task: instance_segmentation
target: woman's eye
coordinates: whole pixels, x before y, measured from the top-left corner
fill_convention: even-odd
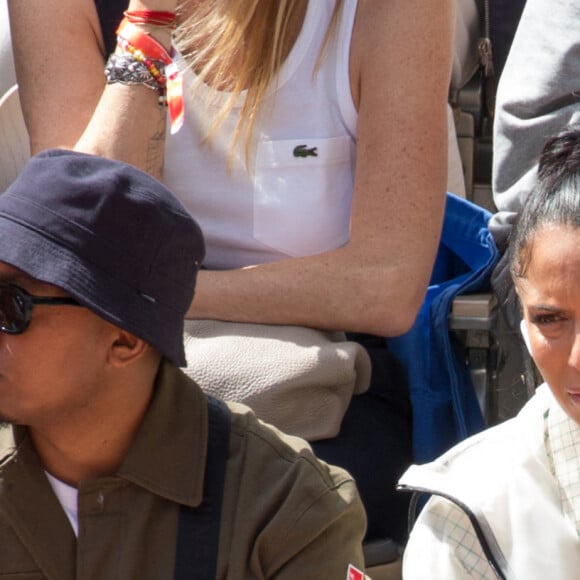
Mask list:
[[[561,315],[555,314],[539,314],[531,317],[531,322],[536,325],[540,326],[544,326],[551,325],[564,321],[564,319]]]

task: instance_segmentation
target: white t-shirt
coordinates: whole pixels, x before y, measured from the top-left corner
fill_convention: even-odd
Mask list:
[[[77,501],[78,497],[78,493],[77,489],[64,483],[47,472],[45,472],[49,482],[54,492],[62,506],[72,526],[74,533],[78,538],[78,506]]]

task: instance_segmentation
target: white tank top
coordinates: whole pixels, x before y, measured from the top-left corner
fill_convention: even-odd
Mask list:
[[[207,249],[205,266],[214,269],[235,268],[287,258],[311,255],[340,247],[348,241],[354,173],[357,114],[351,95],[349,77],[349,51],[357,0],[345,0],[338,32],[325,50],[321,66],[314,72],[334,6],[335,0],[310,0],[302,29],[293,48],[281,69],[277,83],[267,94],[256,121],[249,168],[245,164],[244,142],[236,150],[229,174],[226,168],[232,133],[239,119],[240,107],[238,103],[209,146],[200,144],[210,116],[199,103],[208,87],[204,86],[192,97],[191,86],[195,79],[192,71],[186,70],[184,76],[185,106],[185,124],[177,134],[167,136],[164,182],[173,190],[204,231]]]

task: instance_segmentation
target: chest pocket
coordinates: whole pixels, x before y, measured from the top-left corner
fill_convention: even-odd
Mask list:
[[[261,141],[258,147],[254,183],[254,215],[253,232],[256,240],[287,255],[295,257],[306,256],[338,248],[348,242],[353,182],[353,165],[351,151],[352,143],[349,137],[272,141]]]

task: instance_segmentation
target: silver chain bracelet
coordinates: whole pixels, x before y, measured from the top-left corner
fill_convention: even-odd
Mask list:
[[[137,59],[129,53],[112,53],[109,58],[104,70],[108,84],[120,83],[126,85],[143,85],[158,92],[161,90],[158,82],[153,76],[145,64]],[[164,70],[164,63],[159,61],[152,61],[160,70]]]

